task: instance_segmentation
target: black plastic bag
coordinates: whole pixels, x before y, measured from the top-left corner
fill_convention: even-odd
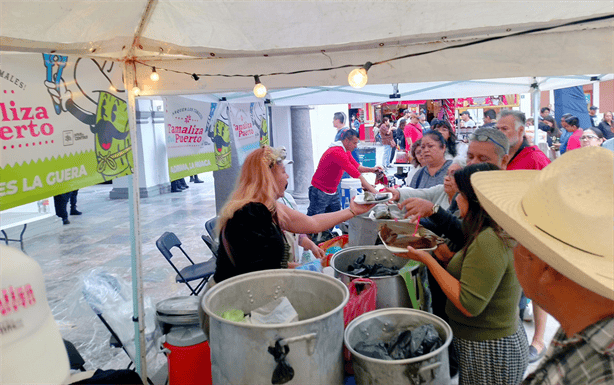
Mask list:
[[[412,334],[411,347],[411,351],[412,357],[420,356],[431,352],[443,345],[442,341],[434,326],[431,324],[426,324],[414,329]]]
[[[388,360],[392,359],[388,353],[388,349],[385,343],[379,343],[373,344],[362,341],[357,343],[354,349],[359,353],[372,358]]]
[[[272,384],[284,384],[292,380],[294,376],[294,370],[290,365],[285,359],[285,358],[289,352],[289,347],[286,345],[282,347],[278,341],[276,341],[275,346],[268,348],[268,352],[273,355],[274,359],[277,364],[272,376]]]
[[[413,340],[413,335],[410,330],[406,330],[399,333],[391,340],[390,345],[388,351],[391,358],[395,360],[405,359],[414,357],[411,353],[411,347]]]

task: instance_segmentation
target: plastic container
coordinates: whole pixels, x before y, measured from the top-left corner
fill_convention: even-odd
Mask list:
[[[210,357],[210,346],[203,331],[198,325],[189,327],[173,327],[170,332],[165,336],[166,341],[163,345],[166,350],[165,352],[167,357],[169,377],[168,382],[169,385],[212,385]]]
[[[348,178],[341,180],[340,186],[341,192],[341,209],[349,208],[349,203],[352,198],[359,194],[363,192],[362,185],[360,179]]]
[[[360,164],[365,167],[375,167],[376,163],[376,147],[359,147],[357,150],[359,161]]]
[[[198,313],[199,301],[198,297],[192,296],[170,298],[159,302],[156,306],[157,320],[164,334],[163,350],[167,356],[168,370],[168,385],[212,385],[210,350],[206,335],[201,327]]]

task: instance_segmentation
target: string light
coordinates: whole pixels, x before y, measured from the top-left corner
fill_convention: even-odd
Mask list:
[[[155,65],[153,68],[152,66],[152,72],[150,76],[150,79],[155,82],[157,82],[159,79],[159,75],[156,71]]]
[[[267,94],[267,90],[265,86],[261,83],[258,74],[254,76],[255,81],[255,85],[253,89],[253,92],[256,97],[260,98],[264,98]]]
[[[134,86],[132,89],[133,94],[136,96],[138,96],[140,92],[140,90],[138,86]]]
[[[364,66],[352,70],[348,76],[348,81],[350,86],[354,88],[360,88],[364,87],[367,83],[368,79],[367,73],[370,68],[373,64],[371,62],[367,62]]]
[[[294,71],[282,72],[275,72],[259,75],[263,76],[294,75],[299,74],[339,70],[347,68],[354,68],[350,73],[348,77],[348,81],[352,87],[359,88],[364,87],[368,80],[367,72],[371,66],[381,65],[395,61],[428,55],[445,51],[469,47],[512,37],[527,35],[539,32],[543,32],[576,25],[580,25],[614,19],[614,14],[589,18],[551,26],[519,31],[500,36],[493,36],[486,38],[455,45],[448,45],[444,47],[421,52],[412,53],[394,57],[371,63],[369,62],[359,68],[355,68],[356,64],[345,64],[323,68],[303,69]],[[254,95],[258,87],[258,97],[264,97],[266,94],[266,87],[260,83],[258,75],[242,74],[237,74],[203,73],[199,74],[186,72],[168,68],[162,68],[162,70],[173,73],[191,76],[196,82],[201,77],[216,77],[233,78],[254,77],[256,81],[254,89]],[[140,61],[135,62],[145,66],[152,67],[151,65]],[[139,89],[135,85],[132,90]],[[598,81],[598,76],[595,80],[591,79],[591,81]],[[397,96],[396,91],[393,95]]]

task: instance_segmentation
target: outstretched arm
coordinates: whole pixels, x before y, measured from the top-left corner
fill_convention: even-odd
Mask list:
[[[335,212],[308,216],[296,210],[294,210],[278,202],[276,204],[279,215],[280,226],[285,230],[295,233],[302,234],[307,234],[320,232],[329,229],[337,224],[350,219],[357,215],[367,212],[376,205],[360,205],[355,203],[352,198],[349,208]]]

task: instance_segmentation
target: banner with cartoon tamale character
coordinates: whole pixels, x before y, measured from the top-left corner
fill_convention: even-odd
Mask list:
[[[133,166],[126,98],[123,83],[122,67],[117,62],[47,54],[2,54],[0,61],[0,211],[130,174]]]
[[[231,166],[230,130],[228,118],[228,106],[227,102],[215,103],[202,102],[182,97],[166,97],[165,102],[165,128],[170,179],[173,180],[203,172],[225,169]]]
[[[230,111],[230,119],[238,156],[239,164],[243,164],[244,160],[250,152],[264,145],[270,145],[266,108],[264,102],[256,102],[247,104],[231,104],[229,109]]]

